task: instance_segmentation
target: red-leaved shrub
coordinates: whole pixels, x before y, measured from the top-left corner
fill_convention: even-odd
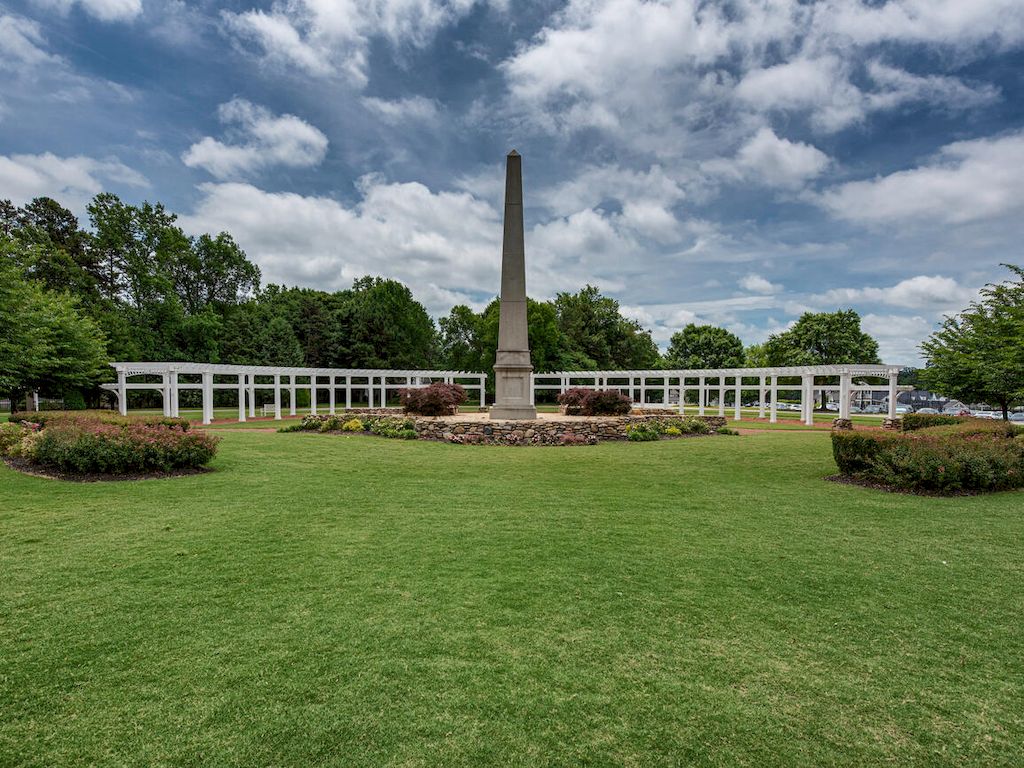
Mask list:
[[[457,384],[448,384],[440,382],[436,382],[424,387],[403,389],[400,393],[402,406],[407,413],[429,416],[450,415],[457,412],[459,405],[465,402],[467,398],[464,388]]]
[[[591,416],[618,415],[624,415],[630,412],[633,404],[631,398],[617,390],[594,390],[583,388],[571,388],[558,396],[558,403],[564,407],[567,414]]]

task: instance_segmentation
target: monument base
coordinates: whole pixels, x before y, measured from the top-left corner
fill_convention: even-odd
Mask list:
[[[535,407],[531,405],[493,405],[489,411],[489,418],[493,420],[533,420],[537,418],[537,412]]]

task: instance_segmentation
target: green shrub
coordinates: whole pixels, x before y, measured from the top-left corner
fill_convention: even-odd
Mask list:
[[[733,436],[737,436],[740,434],[737,430],[726,427],[720,427],[716,430],[716,434],[720,435]]]
[[[627,439],[631,441],[652,441],[660,439],[661,431],[653,422],[643,422],[630,425],[627,427],[626,432]]]
[[[965,491],[992,491],[1024,487],[1024,440],[1007,439],[1005,432],[992,431],[929,434],[932,428],[909,434],[850,432],[836,432],[832,433],[833,453],[841,473],[902,490],[950,493]]]
[[[898,439],[893,434],[886,433],[846,430],[832,432],[832,446],[834,459],[841,473],[845,475],[856,476],[869,469],[874,458],[881,452],[886,441]]]
[[[319,427],[319,432],[325,432],[336,431],[342,428],[343,425],[341,419],[335,415],[330,415],[321,421]]]
[[[4,422],[0,424],[0,456],[7,455],[10,449],[20,444],[22,440],[31,430],[27,427],[19,423]]]
[[[913,431],[943,425],[952,425],[962,423],[970,417],[963,417],[950,414],[929,414],[909,413],[902,416],[901,423],[901,427],[904,432]]]
[[[954,424],[947,424],[924,428],[918,431],[918,435],[937,436],[953,436],[968,437],[980,435],[986,435],[994,437],[1011,438],[1020,433],[1021,429],[1010,422],[998,420],[993,420],[970,418]]]
[[[682,430],[678,427],[674,426],[669,426],[665,428],[664,433],[666,435],[675,437],[680,436],[684,434]]]
[[[363,423],[359,418],[354,418],[347,421],[341,426],[341,430],[347,432],[362,432],[365,428]]]
[[[387,438],[404,439],[416,439],[415,422],[409,419],[386,417],[379,417],[372,422],[368,428],[371,433]]]
[[[63,409],[70,411],[81,411],[86,409],[86,402],[80,390],[72,389],[64,393],[62,398],[63,402]]]
[[[22,455],[35,463],[67,472],[80,473],[124,474],[133,472],[160,471],[200,467],[209,462],[215,454],[218,438],[204,431],[189,432],[178,427],[158,424],[104,422],[97,420],[62,421],[45,426],[34,439],[30,450],[22,449]]]

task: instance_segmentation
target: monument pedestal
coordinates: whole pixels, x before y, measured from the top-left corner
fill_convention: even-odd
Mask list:
[[[490,410],[490,419],[499,419],[527,420],[536,418],[536,409],[531,402],[531,379],[532,367],[529,363],[529,353],[525,352],[526,364],[518,361],[512,361],[502,364],[496,363],[494,367],[495,371],[496,392],[495,403]]]

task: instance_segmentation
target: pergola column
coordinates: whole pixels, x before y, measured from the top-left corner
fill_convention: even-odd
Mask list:
[[[310,375],[310,392],[311,394],[310,413],[314,415],[317,414],[317,378],[315,374]]]
[[[814,378],[813,374],[805,374],[803,377],[804,390],[802,399],[804,407],[804,423],[809,426],[814,424]]]
[[[897,414],[896,410],[897,396],[898,372],[894,370],[889,372],[889,385],[888,418],[895,419]]]
[[[329,415],[335,415],[336,409],[335,396],[335,389],[336,381],[334,375],[330,375],[329,378],[330,383],[329,398]]]
[[[840,376],[840,390],[839,417],[842,419],[850,419],[850,396],[851,376],[848,371],[844,371]]]
[[[255,394],[256,390],[255,385],[255,374],[248,374],[248,381],[249,403],[249,416],[254,419],[256,415],[256,401]]]
[[[118,368],[117,373],[118,403],[119,413],[123,416],[127,416],[127,392],[126,371],[122,368]]]
[[[758,401],[759,407],[758,418],[763,419],[765,415],[765,400],[766,394],[765,385],[766,377],[762,374],[759,378],[759,394]]]
[[[735,391],[734,414],[734,420],[741,420],[742,381],[742,377],[738,375],[735,378]]]
[[[238,422],[246,422],[246,389],[245,374],[238,374]]]
[[[295,374],[289,374],[290,408],[290,415],[295,417],[297,413],[296,408],[296,397]]]
[[[773,375],[770,377],[771,385],[770,418],[769,416],[770,423],[777,423],[777,412],[778,390],[778,375]]]
[[[725,416],[725,377],[719,374],[718,381],[718,397],[719,403],[718,414],[721,418]]]
[[[663,407],[669,407],[669,379],[666,375],[663,379]]]
[[[171,417],[170,396],[170,374],[166,372],[161,374],[162,378],[161,395],[162,393],[162,411],[164,417]]]
[[[698,415],[702,416],[705,415],[706,393],[706,377],[702,375],[698,377]]]
[[[274,374],[273,380],[274,388],[274,418],[279,421],[282,418],[281,409],[280,374]]]
[[[213,414],[213,405],[212,400],[213,390],[212,388],[213,374],[208,372],[202,372],[201,377],[202,409],[202,423],[207,424],[211,423]]]
[[[374,378],[372,375],[367,377],[368,408],[372,409],[374,406]]]
[[[170,381],[170,401],[171,409],[170,416],[176,418],[180,416],[179,391],[178,373],[176,369],[172,368],[169,373]]]
[[[345,409],[351,409],[352,405],[351,402],[351,376],[346,374],[345,379]]]

